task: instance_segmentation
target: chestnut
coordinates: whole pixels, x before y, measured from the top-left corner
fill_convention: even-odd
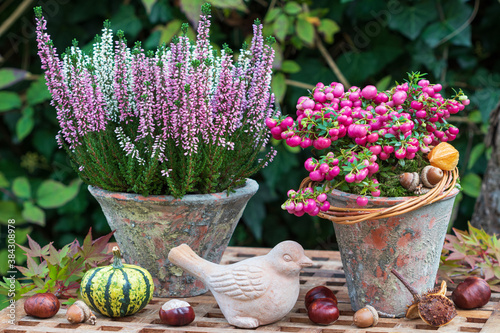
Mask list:
[[[451,298],[457,307],[464,309],[471,309],[481,307],[488,303],[490,299],[491,295],[491,291],[490,287],[487,282],[483,279],[478,277],[467,277],[464,281],[460,283],[452,293]]]
[[[311,321],[317,324],[323,325],[327,325],[331,324],[336,321],[339,317],[340,313],[337,307],[337,303],[333,299],[327,298],[318,298],[313,301],[308,308],[308,316]]]
[[[325,286],[318,286],[311,289],[306,293],[305,298],[305,305],[306,309],[308,309],[311,303],[315,300],[321,298],[327,298],[331,299],[337,304],[338,302],[336,297],[332,290]]]
[[[182,326],[190,324],[195,318],[195,313],[193,309],[190,304],[184,301],[173,299],[163,304],[159,311],[159,315],[162,322],[172,326]]]
[[[59,311],[60,307],[60,303],[58,299],[54,294],[50,293],[40,293],[32,296],[27,299],[24,304],[24,309],[27,315],[39,318],[48,318],[52,317]]]

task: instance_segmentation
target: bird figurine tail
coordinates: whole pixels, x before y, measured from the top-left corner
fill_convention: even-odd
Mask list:
[[[179,267],[196,277],[205,282],[207,276],[212,272],[215,265],[199,256],[186,244],[182,244],[178,246],[171,249],[168,255],[169,261]]]

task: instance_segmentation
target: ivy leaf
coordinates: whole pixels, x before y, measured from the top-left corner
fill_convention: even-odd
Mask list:
[[[267,13],[264,19],[264,23],[270,23],[274,21],[278,16],[278,15],[282,13],[282,9],[276,7],[267,12]]]
[[[20,141],[21,141],[29,135],[32,131],[35,123],[33,115],[34,115],[34,111],[32,107],[28,107],[23,109],[22,113],[23,113],[22,117],[17,121],[16,126],[16,133],[19,140]]]
[[[406,7],[397,13],[390,14],[389,25],[390,29],[396,30],[410,39],[415,40],[419,35],[428,22],[435,20],[437,13],[434,2],[428,1],[420,1],[411,6]]]
[[[36,81],[32,82],[30,86],[27,91],[27,100],[29,105],[33,105],[41,103],[51,99],[51,95],[47,87],[45,78],[42,74]]]

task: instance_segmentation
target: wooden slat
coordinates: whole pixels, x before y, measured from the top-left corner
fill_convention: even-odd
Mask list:
[[[469,310],[458,310],[458,316],[449,324],[438,329],[428,326],[421,320],[413,320],[381,318],[377,326],[363,329],[357,328],[352,321],[353,312],[351,308],[339,252],[314,250],[305,252],[314,262],[314,266],[303,270],[301,274],[301,289],[298,301],[290,313],[277,323],[260,327],[255,330],[238,329],[228,324],[210,293],[186,299],[194,308],[196,315],[195,321],[188,326],[180,327],[170,327],[160,323],[158,315],[159,307],[169,299],[156,298],[135,316],[113,319],[97,315],[98,320],[95,326],[83,324],[77,325],[70,325],[65,318],[66,309],[63,307],[55,317],[43,320],[30,317],[24,313],[22,300],[16,303],[16,325],[9,325],[6,320],[8,316],[8,308],[0,312],[0,333],[25,333],[29,332],[50,333],[60,332],[69,333],[78,331],[87,332],[155,333],[226,333],[259,332],[263,333],[280,332],[343,333],[391,333],[395,332],[406,333],[457,332],[473,332],[500,333],[500,293],[493,292],[491,301],[481,309]],[[326,285],[335,292],[339,302],[340,317],[338,321],[328,326],[315,325],[308,319],[303,302],[304,296],[308,290],[318,285]],[[229,247],[222,258],[222,264],[236,262],[254,256],[266,254],[270,249],[257,248]]]

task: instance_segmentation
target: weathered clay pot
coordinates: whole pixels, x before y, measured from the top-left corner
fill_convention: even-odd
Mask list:
[[[398,279],[391,273],[391,269],[396,269],[418,292],[424,292],[433,288],[435,283],[441,253],[450,218],[455,197],[459,192],[456,188],[446,198],[434,203],[404,214],[388,218],[362,222],[351,225],[342,225],[333,223],[345,273],[352,308],[355,312],[367,304],[374,306],[384,317],[403,317],[407,308],[413,301],[413,297]],[[334,190],[328,199],[333,206],[356,208],[356,195]],[[370,200],[366,208],[374,208],[392,206],[409,199],[404,197],[378,197]]]
[[[166,195],[145,197],[137,194],[112,192],[89,186],[89,191],[99,202],[111,229],[116,229],[115,238],[127,263],[141,266],[149,271],[153,277],[155,288],[154,295],[158,297],[189,297],[205,293],[208,289],[202,282],[185,273],[167,259],[170,249],[184,243],[188,244],[198,255],[212,262],[219,263],[248,201],[258,191],[258,183],[248,178],[246,185],[227,196],[226,192],[213,194],[197,195],[185,195],[181,200]]]

